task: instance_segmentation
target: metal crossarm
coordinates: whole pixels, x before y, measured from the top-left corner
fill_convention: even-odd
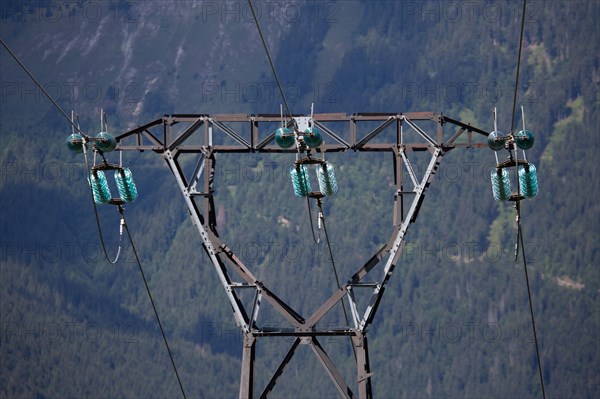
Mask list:
[[[487,137],[487,132],[439,114],[428,112],[406,113],[360,113],[349,115],[343,113],[313,114],[313,123],[335,142],[324,145],[325,151],[391,152],[393,156],[395,190],[392,232],[386,244],[377,251],[361,266],[308,318],[302,316],[253,275],[251,271],[220,238],[217,231],[213,193],[215,181],[215,153],[295,153],[295,148],[284,149],[273,145],[275,133],[261,129],[265,124],[272,127],[274,122],[280,122],[280,115],[255,115],[233,114],[226,115],[182,114],[168,115],[117,136],[117,150],[132,151],[150,150],[162,154],[174,176],[206,252],[219,278],[233,311],[236,323],[243,333],[242,359],[239,398],[254,398],[254,365],[257,341],[264,337],[295,337],[294,342],[259,397],[268,397],[300,344],[308,345],[326,371],[341,397],[353,398],[353,392],[319,341],[317,337],[337,335],[350,337],[355,355],[356,383],[359,398],[372,398],[371,373],[366,335],[403,249],[405,236],[410,224],[415,221],[427,190],[444,154],[455,148],[486,147],[484,140],[474,142],[473,135]],[[350,325],[334,328],[319,327],[319,321],[341,301],[348,301],[351,317]],[[273,328],[261,327],[259,309],[268,305],[290,323],[291,328]],[[416,151],[428,151],[431,156],[425,173],[419,176],[411,165],[410,154]],[[195,166],[191,175],[186,176],[178,158],[182,154],[197,154]],[[356,301],[356,290],[371,290],[371,298],[363,310]],[[253,300],[245,306],[237,293],[241,290],[254,290]],[[361,137],[358,133],[362,124],[380,123]],[[458,128],[449,139],[444,139],[444,125],[450,125]],[[247,123],[249,128],[236,131],[230,127],[231,123]],[[403,178],[404,170],[408,173],[412,189],[406,190]],[[224,135],[234,140],[235,144],[215,144],[224,142],[216,135]],[[381,138],[391,129],[395,139],[384,143]],[[173,129],[177,124],[183,124],[183,129]],[[403,123],[409,127],[406,132],[402,130]],[[433,126],[432,130],[424,129],[423,125]],[[237,131],[249,132],[247,137]],[[363,281],[369,275],[372,281]],[[295,114],[294,118],[307,118]],[[408,137],[417,138],[409,142]],[[465,135],[467,140],[459,141]]]

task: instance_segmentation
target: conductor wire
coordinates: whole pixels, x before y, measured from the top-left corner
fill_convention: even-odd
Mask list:
[[[163,327],[155,304],[146,278],[129,228],[126,222],[124,214],[124,210],[120,204],[118,208],[122,218],[122,224],[124,227],[131,245],[136,261],[137,265],[145,286],[146,291],[152,306],[156,320],[158,325],[166,348],[171,362],[172,367],[176,376],[183,399],[186,399],[186,395],[175,363],[173,355],[170,349],[166,335]]]
[[[513,101],[512,113],[511,120],[511,134],[513,131],[514,121],[516,110],[519,80],[521,60],[522,45],[523,41],[524,30],[525,20],[526,4],[527,0],[524,0],[523,3],[522,16],[520,34],[519,45],[517,66],[516,71],[514,92]]]
[[[278,87],[286,109],[289,116],[292,121],[293,117],[289,106],[287,101],[281,84],[279,79],[273,62],[270,54],[265,40],[257,17],[251,0],[247,0],[256,26],[263,46],[271,68],[274,77],[276,81]]]
[[[98,214],[96,204],[94,200],[92,187],[89,185],[90,192],[100,238],[105,256],[109,263],[113,264],[117,262],[121,251],[121,245],[123,234],[123,228],[126,231],[136,259],[138,267],[143,279],[147,293],[151,302],[157,322],[159,326],[174,371],[176,375],[183,398],[187,399],[176,366],[161,322],[142,268],[133,240],[125,219],[123,208],[119,204],[118,209],[121,216],[120,228],[119,247],[115,259],[111,260],[108,255],[101,228]],[[90,171],[86,144],[89,138],[80,128],[78,124],[76,125],[74,120],[70,118],[55,100],[50,95],[35,77],[3,40],[0,37],[0,42],[13,58],[51,102],[69,122],[73,129],[82,134],[83,138],[82,148],[84,153],[86,172],[86,178],[88,178]],[[104,155],[100,153],[105,163]]]
[[[78,133],[82,134],[86,138],[88,138],[86,134],[72,121],[66,113],[54,99],[50,95],[39,81],[35,77],[24,64],[16,55],[4,41],[1,37],[0,40],[1,43],[13,58],[32,80],[36,85],[49,100],[61,113],[69,122],[73,128],[77,129]]]
[[[530,282],[529,281],[524,243],[521,224],[520,203],[521,190],[518,175],[518,163],[517,156],[518,150],[514,147],[515,155],[515,167],[517,170],[517,198],[515,203],[516,211],[517,236],[515,252],[515,261],[517,260],[519,245],[520,243],[527,289],[530,314],[534,336],[539,376],[543,398],[546,398],[539,346],[533,309]],[[523,5],[519,44],[518,58],[516,72],[514,92],[511,122],[511,135],[513,134],[513,130],[517,101],[518,90],[522,48],[524,31],[526,7],[527,0],[523,0]]]
[[[319,209],[326,241],[331,262],[336,282],[338,289],[342,289],[339,279],[336,265],[334,260],[333,253],[325,221],[325,217],[322,208],[322,202],[320,198],[317,198],[317,204]],[[342,298],[341,303],[345,321],[347,326],[350,326],[349,320],[347,312],[344,302]],[[355,347],[351,339],[351,345],[355,359],[357,361],[357,356]]]

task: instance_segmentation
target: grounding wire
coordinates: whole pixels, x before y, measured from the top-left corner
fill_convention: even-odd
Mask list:
[[[269,62],[270,66],[278,87],[288,114],[291,120],[294,120],[289,106],[287,101],[281,84],[279,79],[273,62],[271,57],[265,40],[257,17],[251,0],[248,0],[249,7],[252,13],[253,18],[256,26],[263,46]]]
[[[140,273],[142,278],[157,321],[167,351],[175,374],[181,391],[182,397],[186,399],[186,395],[175,363],[174,358],[170,349],[166,335],[163,327],[156,307],[145,275],[130,231],[125,219],[124,210],[120,204],[118,210],[121,215],[124,227],[131,245],[136,261]]]
[[[526,257],[524,246],[521,223],[520,206],[520,183],[517,175],[517,197],[515,205],[517,216],[516,214],[517,230],[516,255],[518,255],[518,245],[521,244],[521,249],[528,296],[529,307],[532,324],[538,366],[538,370],[542,393],[542,398],[546,398],[544,382],[536,328],[532,302],[531,289],[528,275]],[[518,58],[516,71],[514,93],[511,121],[511,135],[513,131],[514,122],[517,100],[522,49],[524,31],[526,7],[527,0],[523,0],[523,5],[519,44]],[[518,163],[515,162],[517,170],[518,170]],[[515,147],[515,153],[519,152]]]
[[[71,120],[66,113],[60,106],[45,89],[43,86],[35,77],[24,64],[16,55],[4,41],[1,37],[0,41],[2,44],[12,57],[20,66],[33,81],[43,93],[51,102],[61,113],[78,132],[87,138],[87,136],[79,127],[75,125],[74,121]]]

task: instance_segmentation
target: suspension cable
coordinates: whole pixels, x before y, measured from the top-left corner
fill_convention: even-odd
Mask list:
[[[16,55],[4,41],[1,37],[0,42],[19,65],[23,70],[32,80],[42,92],[57,109],[78,132],[87,138],[87,136],[84,132],[80,130],[79,126],[77,126],[60,106],[52,97],[24,64]]]

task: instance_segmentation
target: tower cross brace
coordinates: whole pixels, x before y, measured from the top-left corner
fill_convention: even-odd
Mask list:
[[[443,115],[430,112],[411,112],[407,113],[360,113],[349,115],[342,113],[316,114],[312,116],[313,125],[320,129],[331,143],[324,144],[316,151],[335,152],[387,152],[393,154],[394,181],[393,229],[386,244],[377,251],[311,315],[304,317],[287,304],[252,273],[218,235],[213,194],[217,153],[296,153],[296,149],[283,149],[274,145],[275,132],[264,132],[261,126],[280,122],[280,115],[257,115],[235,114],[216,115],[196,114],[169,114],[117,136],[117,151],[152,151],[163,156],[175,177],[203,246],[221,282],[233,311],[235,320],[243,335],[241,376],[239,398],[251,398],[255,396],[254,377],[254,364],[257,341],[265,337],[294,337],[292,344],[259,397],[268,397],[301,343],[309,346],[333,383],[342,398],[351,398],[355,396],[332,360],[322,346],[318,339],[329,336],[350,336],[355,355],[356,379],[359,398],[372,398],[371,373],[368,350],[367,332],[375,316],[379,304],[401,254],[407,229],[416,219],[426,192],[445,154],[455,148],[480,148],[488,145],[473,140],[473,133],[487,137],[487,132]],[[341,301],[346,301],[350,309],[351,323],[340,328],[325,328],[318,325],[319,321]],[[260,325],[259,310],[266,302],[290,323],[291,327],[271,328]],[[431,156],[424,173],[420,177],[410,160],[410,153],[427,151]],[[185,173],[179,158],[181,154],[197,154],[196,164],[192,173]],[[362,310],[357,304],[355,292],[366,289],[372,291],[367,307]],[[255,296],[250,306],[244,306],[239,294],[239,290],[252,290]],[[383,143],[375,139],[382,133],[393,128],[395,140]],[[233,124],[249,125],[246,134],[240,133],[229,125]],[[374,270],[379,270],[379,276],[372,282],[365,282],[365,276],[376,274]],[[450,138],[443,132],[446,124],[454,129]],[[222,144],[217,135],[225,137],[231,144]],[[360,128],[364,125],[370,126],[364,134]],[[434,132],[422,127],[426,124],[433,127]],[[404,171],[410,177],[404,182]],[[305,118],[303,114],[292,117]],[[184,128],[174,128],[180,123]]]

